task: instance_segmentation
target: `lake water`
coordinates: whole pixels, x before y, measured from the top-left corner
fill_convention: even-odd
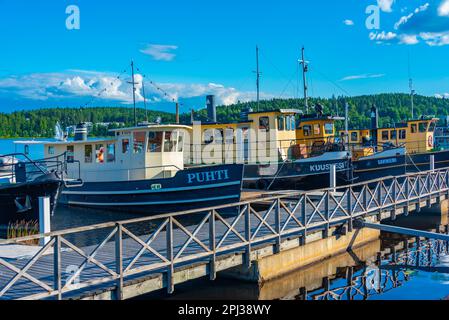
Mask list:
[[[0,139],[0,155],[2,155],[14,153],[24,153],[24,145],[16,144],[14,144],[14,141],[27,141],[30,139]],[[29,156],[33,159],[40,159],[44,157],[44,147],[41,145],[30,144],[29,147]]]

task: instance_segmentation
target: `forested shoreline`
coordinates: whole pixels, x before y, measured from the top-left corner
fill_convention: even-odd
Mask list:
[[[106,136],[109,129],[133,124],[133,108],[119,107],[93,107],[91,108],[54,108],[18,111],[10,113],[0,113],[0,137],[5,138],[32,137],[36,138],[53,137],[55,124],[58,120],[63,127],[74,125],[82,121],[92,123],[91,136]],[[369,116],[369,110],[373,104],[379,108],[380,126],[387,126],[411,118],[410,98],[409,94],[379,94],[353,97],[311,98],[308,104],[312,106],[318,103],[324,106],[324,113],[344,115],[344,105],[347,101],[349,105],[350,128],[368,128],[370,123]],[[434,97],[414,96],[415,116],[427,115],[445,118],[449,113],[449,99],[442,99]],[[219,122],[230,122],[240,120],[240,114],[243,109],[250,108],[257,110],[257,102],[247,102],[226,106],[217,106],[217,118]],[[303,101],[296,99],[274,99],[261,101],[259,105],[259,110],[286,109],[294,108],[304,110]],[[153,121],[160,116],[162,123],[172,123],[176,120],[174,113],[148,110],[148,120]],[[207,120],[207,113],[205,109],[195,111],[195,119],[203,121]],[[191,113],[183,113],[180,118],[182,123],[190,123]],[[145,110],[139,108],[137,112],[139,121],[145,120]]]

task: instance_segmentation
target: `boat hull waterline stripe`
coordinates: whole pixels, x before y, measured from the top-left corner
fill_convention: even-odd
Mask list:
[[[232,182],[209,185],[189,187],[172,188],[153,190],[138,190],[116,191],[63,191],[62,194],[67,195],[118,195],[139,194],[159,193],[166,192],[189,191],[191,190],[206,189],[224,187],[237,185],[242,183],[239,181],[234,181]]]
[[[236,198],[240,198],[240,195],[232,195],[228,196],[225,196],[209,198],[197,199],[180,200],[172,201],[147,202],[133,202],[111,203],[98,203],[88,202],[68,201],[68,205],[77,205],[84,206],[82,205],[95,206],[133,206],[152,205],[173,204],[188,203],[201,202],[221,200]]]

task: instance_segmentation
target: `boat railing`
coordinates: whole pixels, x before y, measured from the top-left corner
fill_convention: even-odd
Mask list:
[[[21,153],[16,153],[1,155],[0,158],[11,159],[11,163],[4,164],[0,165],[0,170],[5,174],[1,177],[8,177],[11,182],[17,182],[18,170],[16,165],[22,165],[24,169],[22,179],[26,179],[28,181],[38,176],[48,174],[54,172],[62,181],[66,182],[67,166],[67,152],[63,153],[63,154],[47,158],[35,160],[31,159],[27,154]],[[78,175],[77,183],[81,183],[80,175]],[[78,162],[78,170],[80,174],[80,165]]]
[[[170,171],[182,171],[182,169],[176,165],[172,164],[172,165],[149,166],[148,166],[136,168],[129,168],[123,169],[119,168],[100,170],[88,170],[84,169],[78,173],[79,177],[83,176],[86,181],[86,177],[91,174],[95,174],[96,175],[108,173],[113,173],[116,175],[119,173],[125,173],[128,181],[134,180],[136,179],[131,179],[132,175],[132,173],[142,171],[156,169],[163,169],[162,172],[164,176],[162,177],[165,178],[167,177],[165,175],[166,171],[167,168],[175,169]],[[78,162],[80,161],[76,161],[74,162]]]
[[[258,161],[248,160],[256,155],[258,158],[261,154],[265,157],[271,159],[278,158],[282,161],[289,160],[296,160],[321,155],[326,152],[335,151],[343,151],[348,149],[346,135],[332,135],[328,136],[314,136],[306,138],[294,139],[283,139],[260,141],[255,141],[245,140],[240,143],[236,143],[235,139],[216,139],[210,142],[197,144],[190,144],[190,150],[187,151],[186,161],[190,164],[196,164],[199,151],[201,154],[201,163],[227,163],[231,161],[235,163],[241,162],[245,163]],[[207,146],[212,152],[205,151]]]

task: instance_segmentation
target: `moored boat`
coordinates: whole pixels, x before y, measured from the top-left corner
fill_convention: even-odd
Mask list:
[[[50,197],[50,209],[53,213],[57,202],[60,189],[64,181],[64,156],[54,157],[47,159],[37,161],[33,161],[23,154],[16,153],[8,155],[0,156],[0,225],[6,225],[20,221],[37,221],[39,218],[39,206],[38,202],[40,197]]]
[[[72,164],[79,164],[83,185],[62,190],[60,203],[75,206],[80,206],[111,210],[122,210],[151,214],[181,211],[237,202],[240,201],[243,166],[238,164],[207,166],[185,169],[183,152],[185,134],[191,127],[180,125],[145,124],[147,125],[112,130],[114,138],[88,140],[85,134],[78,135],[74,141],[44,142],[46,155],[66,151],[69,159],[68,176],[76,175],[78,168]]]

